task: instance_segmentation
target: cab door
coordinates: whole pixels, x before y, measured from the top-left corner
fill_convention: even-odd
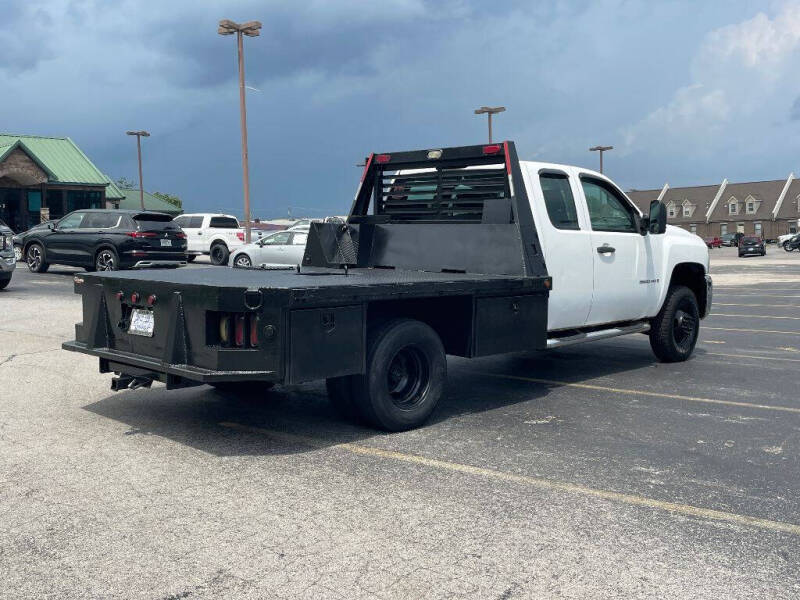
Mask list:
[[[582,193],[592,229],[591,240],[594,268],[594,288],[592,305],[587,324],[595,325],[640,319],[646,316],[651,303],[650,296],[658,292],[659,286],[650,237],[641,235],[639,228],[639,213],[631,202],[608,180],[592,174],[580,174],[580,180]]]
[[[592,304],[593,280],[592,232],[585,212],[576,200],[581,198],[577,174],[568,168],[561,169],[539,168],[534,164],[527,164],[525,171],[532,210],[549,274],[552,278],[553,285],[548,306],[548,331],[578,328],[585,325]]]

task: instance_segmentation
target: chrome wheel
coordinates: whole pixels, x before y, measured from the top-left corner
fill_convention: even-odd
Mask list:
[[[15,245],[14,246],[14,253],[15,259],[17,262],[22,261],[23,257],[22,249],[21,246]]]
[[[37,245],[32,245],[27,252],[27,265],[31,271],[35,272],[41,267],[42,261],[42,252],[41,248]]]
[[[97,271],[112,271],[117,269],[116,257],[112,251],[108,250],[103,250],[97,255],[96,266]]]
[[[250,258],[246,255],[238,255],[234,261],[234,266],[240,268],[250,268],[252,265]]]

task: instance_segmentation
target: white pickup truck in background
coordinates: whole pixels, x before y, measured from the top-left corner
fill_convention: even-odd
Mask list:
[[[240,227],[238,220],[231,215],[206,213],[194,213],[190,214],[182,214],[173,220],[187,234],[187,260],[191,262],[199,255],[209,255],[212,263],[216,265],[226,265],[231,251],[243,245],[245,238],[244,229]]]

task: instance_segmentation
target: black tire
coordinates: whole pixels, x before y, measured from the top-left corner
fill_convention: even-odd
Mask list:
[[[788,241],[783,243],[783,249],[787,252],[791,252],[792,250]]]
[[[119,258],[117,252],[112,248],[102,248],[95,254],[94,268],[98,271],[115,271],[120,269]]]
[[[268,391],[274,386],[274,382],[264,381],[235,381],[231,382],[221,382],[211,383],[210,385],[221,392],[235,395],[248,396],[256,395]]]
[[[227,247],[224,243],[217,243],[211,246],[210,253],[210,259],[212,264],[218,266],[226,265],[229,257],[229,251]]]
[[[439,337],[431,327],[419,321],[408,319],[398,319],[383,324],[368,336],[366,375],[352,375],[353,400],[361,416],[372,425],[388,431],[403,431],[421,426],[434,410],[443,392],[446,375],[446,359],[444,347]]]
[[[11,280],[11,277],[7,277],[9,278],[4,278],[0,279],[0,290],[5,289],[9,284]]]
[[[252,267],[252,262],[250,258],[247,254],[243,253],[235,256],[233,264],[233,267],[238,268],[248,268]]]
[[[25,254],[27,264],[30,271],[34,273],[43,273],[47,271],[50,265],[45,260],[45,251],[42,245],[38,243],[32,243],[27,248]]]
[[[196,259],[196,255],[187,255],[186,258],[187,262],[192,262]]]
[[[326,379],[326,387],[330,403],[340,415],[350,421],[358,423],[362,421],[359,408],[355,402],[353,384],[353,376],[340,376]]]
[[[674,286],[669,289],[665,300],[660,312],[651,322],[651,330],[649,335],[651,348],[658,359],[664,362],[679,362],[687,360],[691,355],[698,339],[700,318],[697,300],[693,292],[685,286]]]

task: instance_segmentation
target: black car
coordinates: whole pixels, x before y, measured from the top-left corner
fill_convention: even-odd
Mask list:
[[[24,237],[22,251],[31,272],[45,272],[51,263],[81,267],[87,270],[114,270],[128,268],[157,267],[176,267],[186,264],[186,235],[172,220],[172,216],[162,213],[105,209],[77,210],[42,229],[28,231]]]
[[[740,239],[738,254],[740,258],[747,255],[757,255],[766,256],[766,248],[764,240],[762,238],[755,236],[745,236]]]

